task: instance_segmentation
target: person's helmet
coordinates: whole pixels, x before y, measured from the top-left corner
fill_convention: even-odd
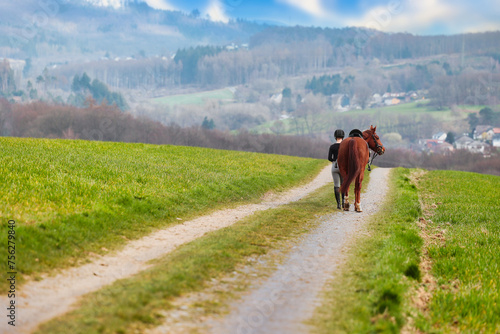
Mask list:
[[[337,129],[334,133],[334,137],[337,138],[342,138],[342,140],[345,136],[344,131],[340,129]]]

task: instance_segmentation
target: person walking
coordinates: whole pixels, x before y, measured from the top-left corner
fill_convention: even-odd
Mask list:
[[[337,209],[341,209],[344,204],[344,196],[342,193],[342,204],[340,201],[340,192],[339,190],[342,182],[342,178],[338,167],[337,160],[340,144],[344,138],[345,135],[343,130],[338,129],[334,131],[334,135],[336,142],[330,146],[328,155],[328,159],[332,164],[332,168],[331,170],[334,183],[334,188],[337,205]]]

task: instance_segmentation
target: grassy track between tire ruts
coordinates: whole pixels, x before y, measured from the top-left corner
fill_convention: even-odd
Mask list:
[[[419,190],[423,204],[426,222],[425,231],[430,240],[427,251],[432,267],[431,273],[436,281],[428,311],[417,319],[415,326],[424,332],[433,333],[500,333],[500,177],[473,173],[448,171],[432,171],[423,176],[419,184]]]
[[[176,146],[80,141],[13,138],[2,137],[0,141],[0,199],[1,235],[7,235],[7,220],[12,219],[16,221],[16,268],[21,282],[26,275],[37,277],[38,273],[79,263],[91,252],[102,253],[158,228],[177,222],[177,218],[185,219],[220,208],[257,199],[269,190],[282,190],[309,180],[325,165],[326,161],[283,156]],[[6,280],[0,286],[6,286]]]
[[[256,213],[229,227],[210,233],[205,236],[180,247],[172,253],[156,261],[155,267],[142,272],[131,278],[118,281],[110,286],[84,297],[78,309],[42,325],[37,333],[133,333],[142,332],[146,328],[160,324],[162,319],[161,312],[170,309],[172,300],[179,295],[200,290],[213,278],[218,278],[233,272],[237,265],[246,264],[249,256],[261,255],[304,233],[317,224],[318,216],[336,211],[332,185],[328,185],[299,201],[277,208]]]
[[[348,259],[334,279],[326,288],[322,305],[316,311],[316,315],[311,321],[314,333],[364,333],[387,332],[399,333],[406,320],[406,311],[408,303],[405,298],[410,290],[420,278],[419,264],[422,241],[419,235],[419,230],[415,223],[420,215],[420,208],[416,187],[410,182],[410,170],[399,168],[391,172],[391,182],[387,200],[379,212],[372,217],[366,227],[367,233],[357,237],[349,251]]]

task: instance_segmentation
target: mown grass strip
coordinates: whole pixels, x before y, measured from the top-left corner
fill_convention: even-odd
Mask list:
[[[249,256],[264,254],[271,249],[280,247],[281,242],[299,236],[317,223],[317,216],[336,211],[332,184],[322,188],[306,198],[282,207],[257,213],[227,228],[213,232],[184,246],[167,256],[156,261],[156,266],[129,279],[122,280],[97,292],[86,296],[77,310],[51,321],[40,328],[38,333],[137,333],[145,328],[160,324],[162,318],[159,312],[170,308],[170,301],[181,294],[202,289],[208,280],[233,272],[238,264],[244,263]]]
[[[419,183],[419,188],[426,212],[427,232],[434,241],[428,245],[428,254],[432,263],[432,273],[437,283],[426,315],[419,318],[416,324],[420,330],[432,333],[448,333],[452,332],[469,333],[500,333],[500,177],[473,173],[449,171],[433,171],[426,174]]]
[[[327,288],[322,306],[317,309],[315,318],[311,322],[315,333],[364,333],[387,332],[399,333],[406,320],[407,304],[406,297],[410,287],[414,286],[420,279],[419,265],[422,243],[418,228],[415,223],[421,213],[416,187],[410,182],[410,170],[399,168],[391,172],[391,182],[388,198],[382,208],[370,221],[366,228],[369,235],[359,236],[350,249],[348,259],[337,276]]]
[[[234,98],[234,94],[229,88],[219,89],[220,90],[207,91],[189,94],[183,94],[167,96],[156,98],[150,99],[154,103],[171,106],[180,105],[201,105],[205,104],[208,100],[223,101],[232,101]]]
[[[16,220],[16,270],[21,274],[17,277],[20,283],[26,275],[36,276],[42,272],[79,263],[90,252],[101,253],[125,243],[127,239],[137,238],[155,229],[176,222],[178,217],[185,219],[220,208],[257,199],[271,189],[282,190],[311,179],[328,162],[320,160],[283,156],[176,146],[61,140],[14,138],[2,137],[0,142],[0,217],[4,223],[0,224],[0,235],[7,235],[7,220]],[[0,249],[6,253],[6,242]],[[8,282],[1,282],[0,287],[5,287]]]

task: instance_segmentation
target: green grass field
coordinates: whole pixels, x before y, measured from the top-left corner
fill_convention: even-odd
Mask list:
[[[443,333],[455,332],[466,333],[500,333],[500,177],[472,173],[448,171],[434,171],[426,174],[418,185],[426,212],[427,226],[426,231],[432,241],[427,249],[429,257],[432,262],[432,275],[436,280],[437,286],[429,307],[429,312],[419,318],[417,322],[418,328],[424,332]]]
[[[216,90],[189,94],[183,94],[168,96],[157,98],[150,100],[154,103],[158,104],[171,106],[180,105],[204,105],[206,101],[213,100],[222,101],[224,102],[233,101],[234,97],[234,94],[232,90],[228,88]]]
[[[367,234],[358,238],[350,252],[349,259],[338,276],[327,288],[323,303],[312,322],[315,327],[314,333],[399,333],[404,326],[409,326],[410,332],[435,333],[500,333],[500,198],[500,177],[463,172],[447,171],[431,171],[420,177],[414,170],[396,169],[393,174],[390,196],[382,210],[372,218],[367,228]],[[435,288],[427,280],[423,282],[420,263],[422,254],[428,254],[432,268],[429,274],[436,280]],[[423,288],[432,295],[426,312],[412,301],[418,288]],[[428,222],[422,233],[418,222],[424,219]]]
[[[17,243],[16,268],[21,277],[31,275],[36,278],[39,273],[79,263],[89,252],[102,253],[101,248],[113,249],[124,243],[126,239],[136,238],[153,230],[177,222],[176,218],[186,219],[219,208],[255,200],[272,188],[279,191],[310,179],[327,161],[282,156],[177,146],[58,140],[9,138],[2,137],[0,141],[2,148],[0,155],[0,215],[3,222],[0,228],[2,235],[7,235],[7,220],[12,219],[16,221],[16,238]]]

